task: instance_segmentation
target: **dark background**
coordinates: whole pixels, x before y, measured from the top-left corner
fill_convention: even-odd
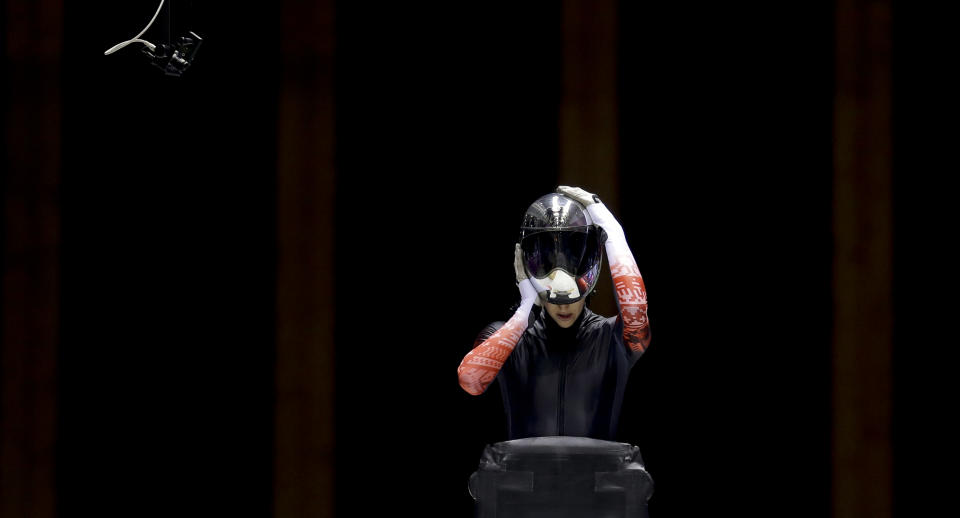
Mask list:
[[[105,58],[102,51],[143,28],[146,2],[63,5],[59,276],[55,490],[57,515],[232,514],[265,516],[273,513],[277,229],[277,126],[282,34],[279,6],[240,7],[232,3],[176,3],[175,28],[188,25],[206,38],[194,66],[178,79],[150,67],[136,45]],[[834,4],[692,4],[620,2],[618,18],[619,217],[645,279],[650,299],[653,346],[633,371],[621,421],[621,440],[638,445],[655,482],[654,516],[698,516],[724,509],[740,516],[825,516],[831,510],[831,398]],[[472,508],[465,486],[485,444],[505,437],[497,389],[475,399],[458,388],[453,371],[484,324],[506,318],[516,296],[511,263],[518,222],[528,204],[558,185],[558,119],[563,61],[560,5],[552,3],[336,3],[334,74],[335,169],[316,173],[334,176],[335,355],[336,511],[341,517],[408,508],[466,517]],[[942,43],[929,11],[893,4],[894,300],[893,442],[895,515],[915,516],[935,482],[897,474],[922,472],[942,425],[934,397],[946,390],[941,378],[931,374],[944,348],[929,287],[941,281],[935,227],[947,214],[934,185],[944,169],[937,153],[950,143],[931,124],[947,95],[930,51]],[[6,89],[5,107],[22,94]],[[21,172],[4,171],[8,183]]]

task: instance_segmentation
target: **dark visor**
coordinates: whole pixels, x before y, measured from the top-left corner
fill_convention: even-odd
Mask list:
[[[587,230],[579,230],[540,232],[524,237],[521,244],[524,260],[529,273],[537,278],[544,278],[557,268],[563,269],[572,276],[577,276],[581,275],[582,264],[589,247]]]

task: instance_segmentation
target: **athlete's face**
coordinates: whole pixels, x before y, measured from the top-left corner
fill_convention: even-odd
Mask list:
[[[560,305],[544,302],[548,313],[561,328],[568,328],[573,325],[582,311],[585,303],[585,297],[574,303]]]

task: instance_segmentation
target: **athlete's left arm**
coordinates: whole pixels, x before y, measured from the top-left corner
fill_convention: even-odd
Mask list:
[[[640,353],[644,352],[650,344],[650,329],[647,312],[648,305],[644,283],[632,253],[627,243],[623,229],[612,214],[597,197],[579,188],[560,186],[558,191],[581,202],[585,206],[595,225],[601,227],[607,235],[605,245],[623,326],[623,334],[624,342],[630,350]]]

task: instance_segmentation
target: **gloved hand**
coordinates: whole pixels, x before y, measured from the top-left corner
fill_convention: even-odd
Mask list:
[[[586,207],[588,207],[593,204],[599,202],[599,198],[595,196],[595,195],[577,187],[563,186],[559,186],[556,191],[576,200]]]
[[[622,228],[610,211],[604,205],[597,196],[582,189],[577,187],[563,186],[559,186],[556,191],[574,199],[584,205],[594,224],[602,229],[607,235],[607,239],[613,238],[625,241]]]
[[[533,297],[534,304],[539,305],[540,301],[537,290],[529,280],[524,269],[521,248],[519,242],[515,246],[514,266],[516,278],[521,296],[521,300],[526,300]]]

